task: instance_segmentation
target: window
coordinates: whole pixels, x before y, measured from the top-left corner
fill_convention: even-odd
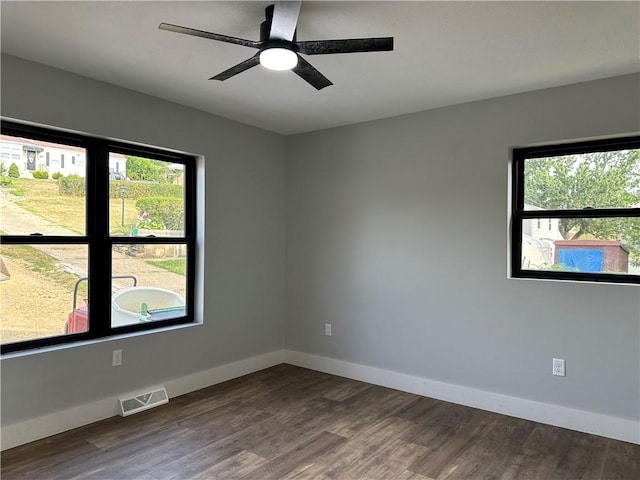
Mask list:
[[[640,136],[547,146],[513,149],[513,214],[511,235],[512,245],[511,271],[513,277],[630,283],[640,283]],[[548,231],[532,228],[533,222],[539,227],[541,219],[548,219]]]
[[[32,152],[44,152],[43,159],[37,161],[35,174],[8,179],[0,185],[3,214],[0,218],[0,335],[3,353],[194,322],[195,302],[195,158],[185,154],[2,121],[2,141],[23,144]],[[83,158],[70,174],[50,176],[45,163],[51,152],[63,161],[64,155]],[[127,176],[110,176],[110,161],[113,157],[120,159]]]

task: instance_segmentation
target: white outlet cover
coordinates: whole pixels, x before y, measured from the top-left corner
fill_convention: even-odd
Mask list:
[[[553,367],[552,374],[555,376],[565,376],[565,360],[563,359],[558,359],[554,358],[553,361]]]
[[[112,366],[120,366],[122,363],[122,350],[114,350],[112,356]]]

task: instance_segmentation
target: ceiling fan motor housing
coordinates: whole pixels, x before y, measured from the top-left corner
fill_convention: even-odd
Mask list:
[[[265,7],[265,21],[262,22],[260,26],[260,41],[269,43],[274,42],[280,42],[277,44],[270,45],[266,45],[262,48],[288,48],[292,50],[297,51],[293,42],[296,42],[297,30],[294,33],[292,43],[284,40],[270,40],[270,36],[273,16],[274,8],[274,4]]]

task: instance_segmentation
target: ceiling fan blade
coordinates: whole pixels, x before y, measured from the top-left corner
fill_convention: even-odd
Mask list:
[[[235,44],[241,45],[254,48],[260,48],[262,42],[258,42],[234,37],[213,33],[186,27],[165,23],[161,23],[159,26],[160,29],[177,33],[187,34],[188,35]]]
[[[329,80],[298,54],[298,65],[291,70],[318,90],[320,90],[328,86],[333,85],[333,83]]]
[[[292,41],[294,37],[301,5],[301,1],[279,1],[274,3],[274,9],[269,37],[272,40],[276,39],[279,40]]]
[[[342,40],[322,40],[294,42],[300,52],[309,55],[367,52],[380,51],[389,51],[393,50],[393,37],[381,37],[377,38],[346,39]]]
[[[210,80],[218,80],[223,81],[229,78],[245,71],[259,64],[260,62],[258,53],[252,57],[222,72],[213,77],[210,78]]]

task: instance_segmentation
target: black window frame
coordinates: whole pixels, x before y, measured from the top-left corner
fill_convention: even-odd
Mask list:
[[[528,159],[567,155],[640,148],[640,136],[635,135],[603,139],[518,148],[512,148],[512,194],[511,236],[510,240],[511,252],[511,278],[545,279],[584,282],[598,282],[632,284],[640,284],[640,275],[630,274],[600,273],[560,271],[528,270],[522,268],[522,244],[523,222],[528,219],[595,218],[621,218],[640,217],[640,208],[594,208],[554,210],[525,210],[524,193],[525,177],[525,164]]]
[[[196,244],[197,225],[196,220],[196,157],[156,147],[150,147],[83,134],[72,133],[52,127],[36,126],[13,120],[2,119],[0,123],[2,134],[80,147],[86,150],[86,228],[85,235],[65,236],[39,235],[0,235],[0,244],[67,244],[88,245],[88,263],[90,318],[88,332],[59,335],[3,344],[0,348],[1,354],[80,342],[136,332],[157,330],[176,325],[196,323],[195,287],[197,251]],[[109,151],[177,163],[184,165],[184,208],[185,212],[184,235],[180,237],[155,237],[111,236],[109,226]],[[112,252],[113,244],[185,244],[187,250],[186,273],[186,315],[177,318],[117,327],[111,327],[110,303],[112,292]]]

